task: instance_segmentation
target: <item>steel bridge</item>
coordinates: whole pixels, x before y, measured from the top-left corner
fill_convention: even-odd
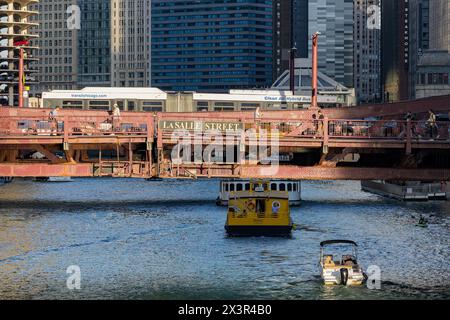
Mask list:
[[[450,113],[450,95],[400,103],[340,109],[324,109],[321,115],[316,109],[291,111],[230,112],[169,113],[141,113],[123,112],[119,118],[113,118],[107,111],[60,110],[56,120],[49,119],[50,110],[6,107],[0,108],[0,177],[47,177],[51,176],[80,177],[189,178],[255,178],[317,180],[379,180],[450,181],[450,121],[437,122],[438,129],[432,133],[427,122],[427,110],[432,109],[437,113],[446,114]],[[250,155],[253,146],[265,147],[269,158],[274,154],[274,140],[278,153],[284,157],[276,167]],[[212,144],[216,157],[219,149],[231,156],[221,161],[204,157],[196,158],[195,153],[204,154]],[[409,111],[416,113],[418,118],[405,120],[405,114]],[[184,147],[183,157],[174,159],[173,154],[179,154]]]

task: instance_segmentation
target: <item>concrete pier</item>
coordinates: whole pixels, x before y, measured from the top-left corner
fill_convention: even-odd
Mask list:
[[[402,183],[398,182],[376,181],[362,181],[361,184],[363,191],[372,193],[383,196],[406,201],[417,201],[440,200],[450,200],[450,182],[425,183],[419,182],[406,182]]]

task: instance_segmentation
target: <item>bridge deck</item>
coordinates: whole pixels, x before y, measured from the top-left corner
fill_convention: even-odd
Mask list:
[[[329,118],[327,114],[314,118],[310,112],[264,112],[260,115],[244,112],[173,114],[123,113],[120,118],[113,118],[105,111],[61,111],[57,119],[48,119],[49,110],[0,108],[0,176],[23,177],[54,176],[74,176],[87,177],[100,176],[152,178],[211,178],[215,177],[254,178],[374,180],[450,180],[450,122],[437,122],[437,128],[432,130],[426,120],[409,121],[390,119],[372,120]],[[280,154],[280,158],[268,165],[264,158],[252,159],[252,148],[268,153],[264,157],[270,158]],[[232,159],[216,157],[220,152],[224,154],[231,149]],[[195,150],[200,150],[201,159],[196,158]],[[284,156],[287,160],[279,160]]]

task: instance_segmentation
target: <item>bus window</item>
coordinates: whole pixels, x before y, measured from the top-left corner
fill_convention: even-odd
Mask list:
[[[261,107],[259,103],[242,103],[241,106],[241,111],[252,111],[256,110],[256,109]]]
[[[288,188],[287,188],[289,192],[292,192],[292,185],[293,184],[289,183],[287,185]]]
[[[128,111],[135,111],[135,107],[136,105],[135,101],[128,101]]]
[[[229,190],[228,183],[226,183],[224,184],[225,190],[227,193]]]
[[[277,189],[277,184],[276,183],[272,183],[271,185],[271,189],[272,191],[276,191]]]
[[[235,104],[232,102],[215,102],[214,105],[214,111],[235,111]]]
[[[83,101],[63,101],[62,104],[62,108],[67,109],[83,109]]]
[[[297,183],[294,183],[293,186],[293,191],[296,192],[297,192]]]
[[[162,102],[160,101],[143,101],[143,111],[148,112],[162,112],[163,110]]]
[[[204,111],[208,111],[209,109],[209,103],[206,101],[198,101],[197,104],[197,111],[201,112]]]
[[[234,189],[235,186],[232,182],[230,185],[230,191],[233,192],[235,188]]]
[[[109,110],[110,108],[110,103],[109,101],[105,101],[97,100],[95,101],[89,101],[89,109],[92,110]]]
[[[281,183],[279,186],[279,190],[282,191],[286,191],[286,187],[284,183]]]
[[[121,111],[125,110],[124,109],[124,101],[120,100],[122,101],[116,101],[116,103]]]
[[[245,189],[246,191],[250,191],[250,183],[246,183],[245,185]]]
[[[239,183],[239,184],[236,185],[236,191],[242,191],[243,187],[243,185]]]

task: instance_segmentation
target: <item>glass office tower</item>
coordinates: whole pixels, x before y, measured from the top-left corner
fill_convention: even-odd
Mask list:
[[[78,2],[81,10],[81,28],[78,32],[78,87],[103,86],[110,86],[110,67],[111,63],[110,56],[110,0],[84,0]]]
[[[322,34],[319,38],[319,70],[343,85],[349,88],[354,87],[354,0],[310,0],[308,12],[309,22],[309,36],[318,31]],[[309,40],[309,53],[312,49],[312,44]]]
[[[198,0],[172,1],[152,0],[152,86],[165,90],[182,91],[194,91],[217,92],[240,88],[260,88],[270,86],[272,79],[272,52],[273,48],[272,17],[272,0]]]

